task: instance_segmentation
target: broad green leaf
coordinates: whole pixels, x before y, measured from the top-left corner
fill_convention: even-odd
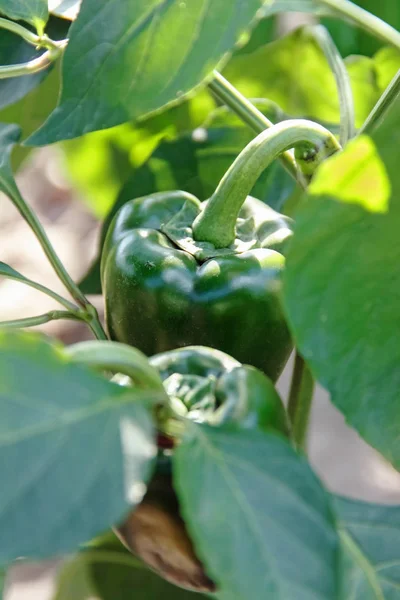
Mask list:
[[[81,4],[81,0],[48,0],[48,8],[51,13],[56,15],[65,19],[72,20],[76,19],[80,9]]]
[[[201,594],[196,594],[171,585],[150,571],[125,549],[116,537],[109,536],[106,540],[89,548],[67,562],[60,573],[57,583],[57,590],[52,600],[111,600],[201,600],[206,597]]]
[[[400,534],[400,507],[379,505],[337,497],[335,501],[335,508],[341,524],[343,549],[345,554],[345,570],[343,574],[343,600],[351,598],[355,600],[400,600],[400,546],[398,542]]]
[[[0,568],[0,600],[3,600],[3,594],[5,582],[6,574],[5,570]]]
[[[277,41],[258,48],[255,52],[233,57],[223,72],[224,76],[248,98],[267,98],[277,103],[284,111],[292,116],[305,117],[332,124],[339,122],[339,108],[336,84],[325,57],[313,38],[308,35],[307,29],[301,28]],[[372,59],[361,57],[352,57],[347,64],[351,80],[355,102],[356,116],[356,124],[359,128],[400,66],[400,51],[384,48]]]
[[[324,191],[323,195],[311,195],[296,214],[295,234],[289,248],[284,284],[284,298],[289,322],[297,345],[318,380],[330,392],[332,401],[358,433],[398,468],[400,468],[400,414],[399,409],[400,369],[400,348],[396,334],[400,324],[400,247],[398,243],[400,227],[400,174],[398,160],[398,150],[400,143],[400,96],[397,97],[383,120],[371,131],[373,144],[380,158],[374,157],[371,171],[371,162],[363,160],[357,143],[346,152],[348,180],[344,181],[342,169],[337,169],[339,157],[327,162],[316,176],[310,190]],[[389,211],[380,214],[366,209],[384,197],[388,176],[390,184]],[[349,189],[365,200],[364,207],[347,203]],[[385,164],[386,175],[382,175],[381,160]]]
[[[329,162],[322,164],[317,177],[309,187],[309,193],[315,195],[338,196],[344,202],[358,204],[371,212],[383,213],[387,212],[391,191],[391,186],[384,163],[380,157],[372,140],[366,136],[361,136],[350,142],[344,151],[338,154]]]
[[[82,367],[69,361],[61,348],[34,334],[4,333],[0,333],[0,478],[4,482],[0,497],[0,565],[19,557],[46,557],[75,550],[79,545],[117,522],[130,507],[142,499],[156,450],[151,419],[145,406],[143,393],[121,387]]]
[[[339,547],[334,518],[329,502],[329,497],[303,457],[299,456],[283,438],[256,431],[223,430],[192,424],[186,438],[173,455],[174,483],[180,500],[182,512],[198,553],[217,586],[217,597],[222,600],[258,600],[263,597],[272,600],[337,600],[338,583],[336,569]]]
[[[0,0],[0,11],[12,19],[20,19],[28,22],[35,26],[40,36],[44,31],[44,27],[48,19],[48,9],[47,0]]]
[[[132,170],[130,175],[107,216],[103,225],[99,253],[102,247],[108,227],[116,213],[127,201],[159,191],[166,191],[180,189],[193,194],[203,201],[209,198],[214,191],[223,175],[243,148],[254,138],[255,134],[236,117],[223,107],[214,111],[202,127],[171,141],[164,141],[146,162],[138,168]],[[266,169],[253,189],[252,194],[279,212],[288,196],[294,191],[295,183],[277,160],[273,165]],[[101,294],[100,271],[100,260],[98,256],[80,285],[84,293]],[[274,122],[282,120],[284,116],[277,106],[267,101],[259,101],[256,106]]]
[[[211,74],[213,68],[227,59],[229,52],[253,21],[263,0],[221,0],[215,3],[204,0],[85,0],[71,31],[70,40],[63,61],[63,79],[62,92],[59,105],[46,122],[28,141],[33,145],[42,145],[76,137],[92,131],[103,129],[141,117],[179,100]]]

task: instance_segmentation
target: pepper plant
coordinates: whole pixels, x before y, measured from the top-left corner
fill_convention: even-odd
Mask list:
[[[1,262],[0,274],[51,296],[57,307],[49,312],[0,323],[0,478],[0,589],[13,563],[64,556],[53,600],[189,599],[195,595],[223,600],[400,600],[400,507],[373,504],[332,494],[315,474],[307,457],[308,426],[315,382],[322,384],[351,427],[396,469],[400,470],[400,243],[400,32],[398,0],[297,0],[183,0],[0,0],[0,188],[28,223],[66,290],[63,296]],[[104,223],[97,258],[82,282],[72,280],[34,212],[20,193],[14,174],[34,147],[56,144],[63,150],[71,178]],[[68,346],[37,332],[24,331],[58,318],[85,322],[96,339]],[[310,24],[278,38],[276,33],[282,12],[309,12]],[[292,351],[295,357],[289,398],[280,398],[275,385]],[[103,324],[86,295],[103,293],[106,319]]]

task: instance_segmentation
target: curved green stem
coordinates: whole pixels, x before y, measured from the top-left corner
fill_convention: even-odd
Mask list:
[[[209,82],[208,87],[220,101],[228,107],[252,129],[257,133],[260,133],[267,129],[271,128],[274,124],[265,116],[244,96],[227,80],[218,72],[213,71],[214,78]],[[292,177],[297,180],[297,173],[295,161],[293,155],[289,152],[285,152],[279,157],[282,164]]]
[[[303,173],[310,175],[320,162],[340,149],[339,145],[333,134],[323,127],[310,121],[300,119],[284,121],[263,132],[253,139],[239,155],[223,177],[203,212],[196,218],[193,224],[193,235],[196,240],[212,243],[215,248],[224,248],[229,246],[235,239],[236,222],[240,209],[263,170],[268,167],[271,162],[287,149],[296,147],[296,159]]]
[[[13,21],[4,18],[0,18],[0,29],[5,29],[17,35],[29,44],[39,48],[58,49],[61,47],[65,47],[69,40],[54,41],[45,34],[38,36],[40,35],[35,34],[23,26]]]
[[[26,28],[15,22],[4,18],[0,18],[0,28],[4,29],[16,34],[22,38],[28,43],[35,46],[39,46],[41,38]]]
[[[33,317],[24,318],[6,321],[0,321],[0,328],[6,329],[11,328],[26,328],[41,325],[49,322],[55,320],[65,319],[76,320],[84,320],[81,314],[77,313],[73,313],[69,311],[58,311],[50,311],[44,314]]]
[[[348,0],[318,0],[318,3],[329,8],[331,12],[335,13],[339,16],[344,17],[351,21],[374,36],[395,47],[400,50],[400,33],[394,28],[366,10]]]
[[[306,450],[308,424],[312,403],[314,388],[314,380],[310,371],[303,358],[296,351],[295,362],[289,396],[288,412],[292,426],[292,432],[293,438],[298,448]]]
[[[339,97],[340,115],[340,141],[343,148],[348,141],[354,137],[355,133],[355,113],[353,97],[350,79],[349,75],[343,60],[327,29],[322,24],[305,28],[321,48],[329,64],[331,70],[335,78]]]
[[[95,341],[93,342],[82,342],[68,347],[65,350],[73,361],[82,364],[93,367],[97,369],[109,371],[113,373],[120,373],[128,376],[137,384],[141,387],[146,388],[156,389],[165,393],[162,381],[156,369],[150,365],[146,356],[138,350],[132,347],[116,342]]]
[[[43,227],[35,213],[22,197],[16,184],[10,179],[4,179],[2,182],[3,189],[32,230],[41,245],[43,250],[49,261],[59,278],[75,300],[79,305],[85,308],[89,304],[87,300],[70,276],[55,251]]]
[[[387,110],[400,95],[400,68],[399,70],[391,82],[374,107],[358,133],[358,135],[367,134],[376,126],[376,124],[384,118]]]
[[[13,65],[1,66],[0,69],[0,79],[10,78],[33,74],[41,71],[49,67],[61,54],[63,50],[62,46],[49,49],[37,58],[27,62]]]
[[[69,311],[74,312],[78,311],[79,307],[47,287],[37,282],[27,278],[16,271],[12,269],[3,263],[0,263],[0,276],[19,282],[37,290],[41,292],[50,297],[63,306]],[[4,268],[1,266],[4,265]]]

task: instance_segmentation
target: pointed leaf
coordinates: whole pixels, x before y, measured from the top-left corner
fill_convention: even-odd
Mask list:
[[[304,459],[298,455],[283,438],[256,431],[229,431],[192,424],[187,437],[177,449],[173,457],[174,481],[181,504],[181,509],[199,555],[217,586],[217,597],[223,600],[258,600],[262,597],[283,600],[337,600],[337,581],[336,566],[339,544],[328,496]]]
[[[63,61],[63,87],[59,105],[46,122],[28,141],[33,145],[42,145],[79,136],[91,131],[107,128],[143,116],[181,98],[211,74],[213,68],[225,59],[239,38],[251,24],[262,0],[222,0],[218,2],[169,0],[85,0],[71,30],[70,40]]]
[[[400,326],[400,247],[398,242],[400,227],[400,174],[398,162],[398,150],[400,143],[400,95],[398,95],[383,119],[379,120],[371,132],[369,160],[360,149],[364,146],[362,140],[357,140],[340,156],[334,157],[322,166],[310,188],[309,201],[302,204],[296,216],[295,235],[290,245],[284,279],[284,291],[286,310],[297,345],[316,377],[330,393],[332,401],[361,436],[400,469],[400,413],[399,409],[400,371],[400,347],[396,333]],[[371,205],[384,212],[370,212]]]
[[[4,483],[0,497],[0,565],[20,557],[45,557],[75,550],[80,544],[109,527],[123,517],[130,505],[140,502],[146,488],[145,484],[151,474],[153,458],[156,450],[151,419],[142,401],[146,397],[131,389],[123,388],[80,366],[69,361],[61,348],[50,343],[38,335],[2,332],[0,336],[0,479]]]

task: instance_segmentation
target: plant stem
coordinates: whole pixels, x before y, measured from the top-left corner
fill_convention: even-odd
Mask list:
[[[335,78],[338,92],[340,109],[340,141],[343,148],[348,141],[354,137],[355,133],[355,113],[353,97],[350,79],[349,75],[343,60],[327,29],[321,25],[307,27],[306,29],[322,50],[329,64],[331,70]]]
[[[0,268],[0,276],[19,282],[35,289],[41,292],[50,297],[66,308],[68,311],[75,312],[79,310],[79,307],[47,287],[37,282],[27,278],[12,270],[8,272],[2,271]]]
[[[60,56],[63,51],[64,47],[60,45],[54,48],[49,49],[37,58],[27,62],[13,65],[1,66],[0,69],[0,79],[3,79],[16,77],[33,74],[41,71],[47,68]]]
[[[2,181],[2,190],[6,193],[29,226],[39,242],[46,256],[60,280],[83,311],[66,313],[73,315],[69,318],[79,318],[87,323],[96,337],[103,340],[108,339],[98,317],[96,309],[86,298],[77,285],[72,279],[55,251],[45,231],[36,214],[22,196],[13,178],[4,178]]]
[[[370,113],[359,132],[358,135],[367,134],[382,120],[383,120],[388,109],[398,97],[400,94],[400,68],[397,73]]]
[[[14,33],[22,38],[28,43],[35,46],[39,46],[41,38],[37,35],[32,32],[19,24],[13,21],[4,18],[0,18],[0,28],[5,29],[13,33]]]
[[[251,128],[257,133],[263,132],[265,130],[271,128],[274,124],[265,116],[244,96],[227,80],[218,72],[214,71],[214,77],[208,85],[209,89],[214,93],[217,98],[227,106]],[[293,155],[288,151],[279,156],[284,167],[297,182],[297,173],[295,161]]]
[[[348,19],[361,28],[367,31],[374,36],[395,47],[400,50],[400,33],[394,28],[366,10],[348,0],[318,0],[319,4],[327,7],[339,16],[344,17]]]
[[[143,388],[157,389],[165,394],[164,386],[157,370],[151,366],[146,356],[138,350],[130,346],[116,342],[93,341],[95,342],[83,342],[70,346],[65,349],[70,358],[75,362],[99,369],[127,375],[137,384]]]
[[[4,190],[27,223],[35,235],[54,270],[66,288],[79,305],[85,308],[88,304],[87,300],[73,280],[71,278],[55,251],[44,229],[35,213],[23,198],[13,180],[9,181],[3,180],[3,184]]]
[[[94,309],[89,311],[89,316],[90,318],[86,321],[92,332],[97,340],[109,340],[100,322],[96,309],[91,305],[86,307],[87,314],[89,309]]]
[[[314,387],[314,380],[308,366],[298,352],[296,352],[295,359],[295,363],[293,372],[289,397],[288,413],[292,424],[292,432],[294,440],[298,448],[306,450],[308,424],[312,403]]]
[[[55,310],[38,316],[18,319],[6,321],[0,321],[0,328],[6,329],[11,328],[24,328],[31,327],[44,324],[49,322],[53,320],[68,319],[77,320],[84,320],[79,313],[73,313],[69,311],[59,311]]]
[[[296,147],[295,155],[299,166],[307,175],[311,174],[320,162],[340,149],[340,146],[332,133],[320,125],[310,121],[298,119],[284,121],[261,133],[248,144],[235,160],[221,180],[216,190],[208,202],[206,207],[193,222],[193,235],[196,240],[212,243],[215,248],[228,248],[235,238],[236,221],[241,207],[260,175],[267,166],[284,151],[290,148]]]

